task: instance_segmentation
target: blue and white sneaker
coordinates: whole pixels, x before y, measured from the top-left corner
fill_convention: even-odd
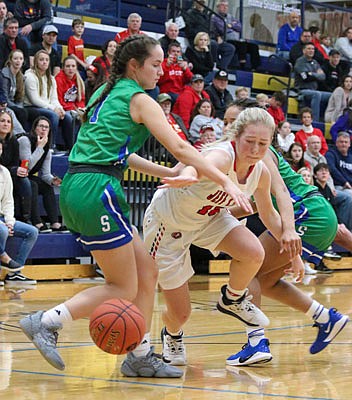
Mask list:
[[[269,339],[264,338],[255,346],[251,346],[249,342],[244,345],[241,351],[227,358],[226,364],[232,366],[249,366],[247,365],[266,363],[272,360],[272,355],[269,348]]]
[[[334,307],[329,310],[329,321],[325,323],[321,323],[315,322],[313,326],[318,327],[318,333],[317,337],[315,341],[310,348],[310,353],[315,354],[321,351],[330,344],[330,343],[340,332],[345,326],[349,320],[348,316],[339,313]]]

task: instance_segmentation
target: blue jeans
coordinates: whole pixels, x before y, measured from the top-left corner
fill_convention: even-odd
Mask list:
[[[336,208],[336,214],[338,218],[339,223],[343,223],[345,225],[348,230],[352,231],[352,198],[351,193],[345,190],[337,189],[336,187],[336,192],[337,194],[335,198]]]
[[[212,54],[213,58],[213,59],[216,63],[218,68],[222,70],[228,70],[234,59],[235,54],[236,50],[235,46],[229,43],[225,42],[218,44],[215,40],[211,40],[210,50]]]
[[[308,102],[308,106],[312,109],[313,116],[313,120],[318,122],[320,119],[320,115],[324,115],[331,93],[330,92],[326,92],[315,90],[307,89],[299,90],[299,96],[303,96],[304,100]]]
[[[21,238],[21,241],[14,259],[18,263],[23,266],[37,239],[38,233],[38,229],[31,225],[18,221],[16,221],[14,225],[14,231],[13,238]],[[4,224],[0,223],[0,256],[7,252],[5,250],[7,239],[11,240],[12,236],[9,239],[9,234],[8,227]],[[3,218],[0,219],[4,222]]]

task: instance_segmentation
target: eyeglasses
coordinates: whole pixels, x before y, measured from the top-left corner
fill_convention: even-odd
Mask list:
[[[50,128],[50,126],[48,125],[47,125],[40,124],[36,126],[42,129],[49,130]]]

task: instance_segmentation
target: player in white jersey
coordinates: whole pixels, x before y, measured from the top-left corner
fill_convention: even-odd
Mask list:
[[[144,240],[159,269],[159,283],[163,291],[167,307],[163,315],[165,326],[162,331],[163,351],[164,360],[176,365],[184,365],[186,361],[185,348],[182,339],[182,327],[189,317],[191,312],[188,282],[194,272],[191,263],[189,248],[191,244],[208,249],[213,252],[223,251],[232,257],[229,279],[229,283],[221,288],[221,294],[217,307],[220,311],[237,318],[249,326],[268,325],[269,320],[250,300],[247,288],[248,284],[256,274],[264,258],[264,251],[258,239],[242,224],[226,210],[234,203],[221,188],[204,177],[200,177],[200,182],[190,187],[177,189],[169,188],[158,190],[146,212],[144,220]],[[288,251],[293,259],[301,249],[281,240],[282,226],[280,217],[273,207],[270,196],[270,175],[262,160],[271,142],[275,127],[272,117],[265,111],[258,107],[242,111],[228,137],[205,148],[202,153],[208,162],[227,174],[234,183],[248,196],[253,195],[262,221],[280,243],[281,251]],[[198,177],[195,168],[187,166],[181,174]]]

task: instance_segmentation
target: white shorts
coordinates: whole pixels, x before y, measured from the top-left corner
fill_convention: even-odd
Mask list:
[[[154,212],[152,207],[148,207],[145,214],[143,226],[144,240],[148,251],[154,258],[159,269],[159,283],[162,288],[166,290],[176,289],[181,286],[191,278],[194,273],[191,263],[190,251],[189,250],[191,244],[207,249],[214,252],[219,244],[230,231],[238,226],[243,224],[223,209],[207,223],[193,231],[177,231],[174,227],[170,226]]]

